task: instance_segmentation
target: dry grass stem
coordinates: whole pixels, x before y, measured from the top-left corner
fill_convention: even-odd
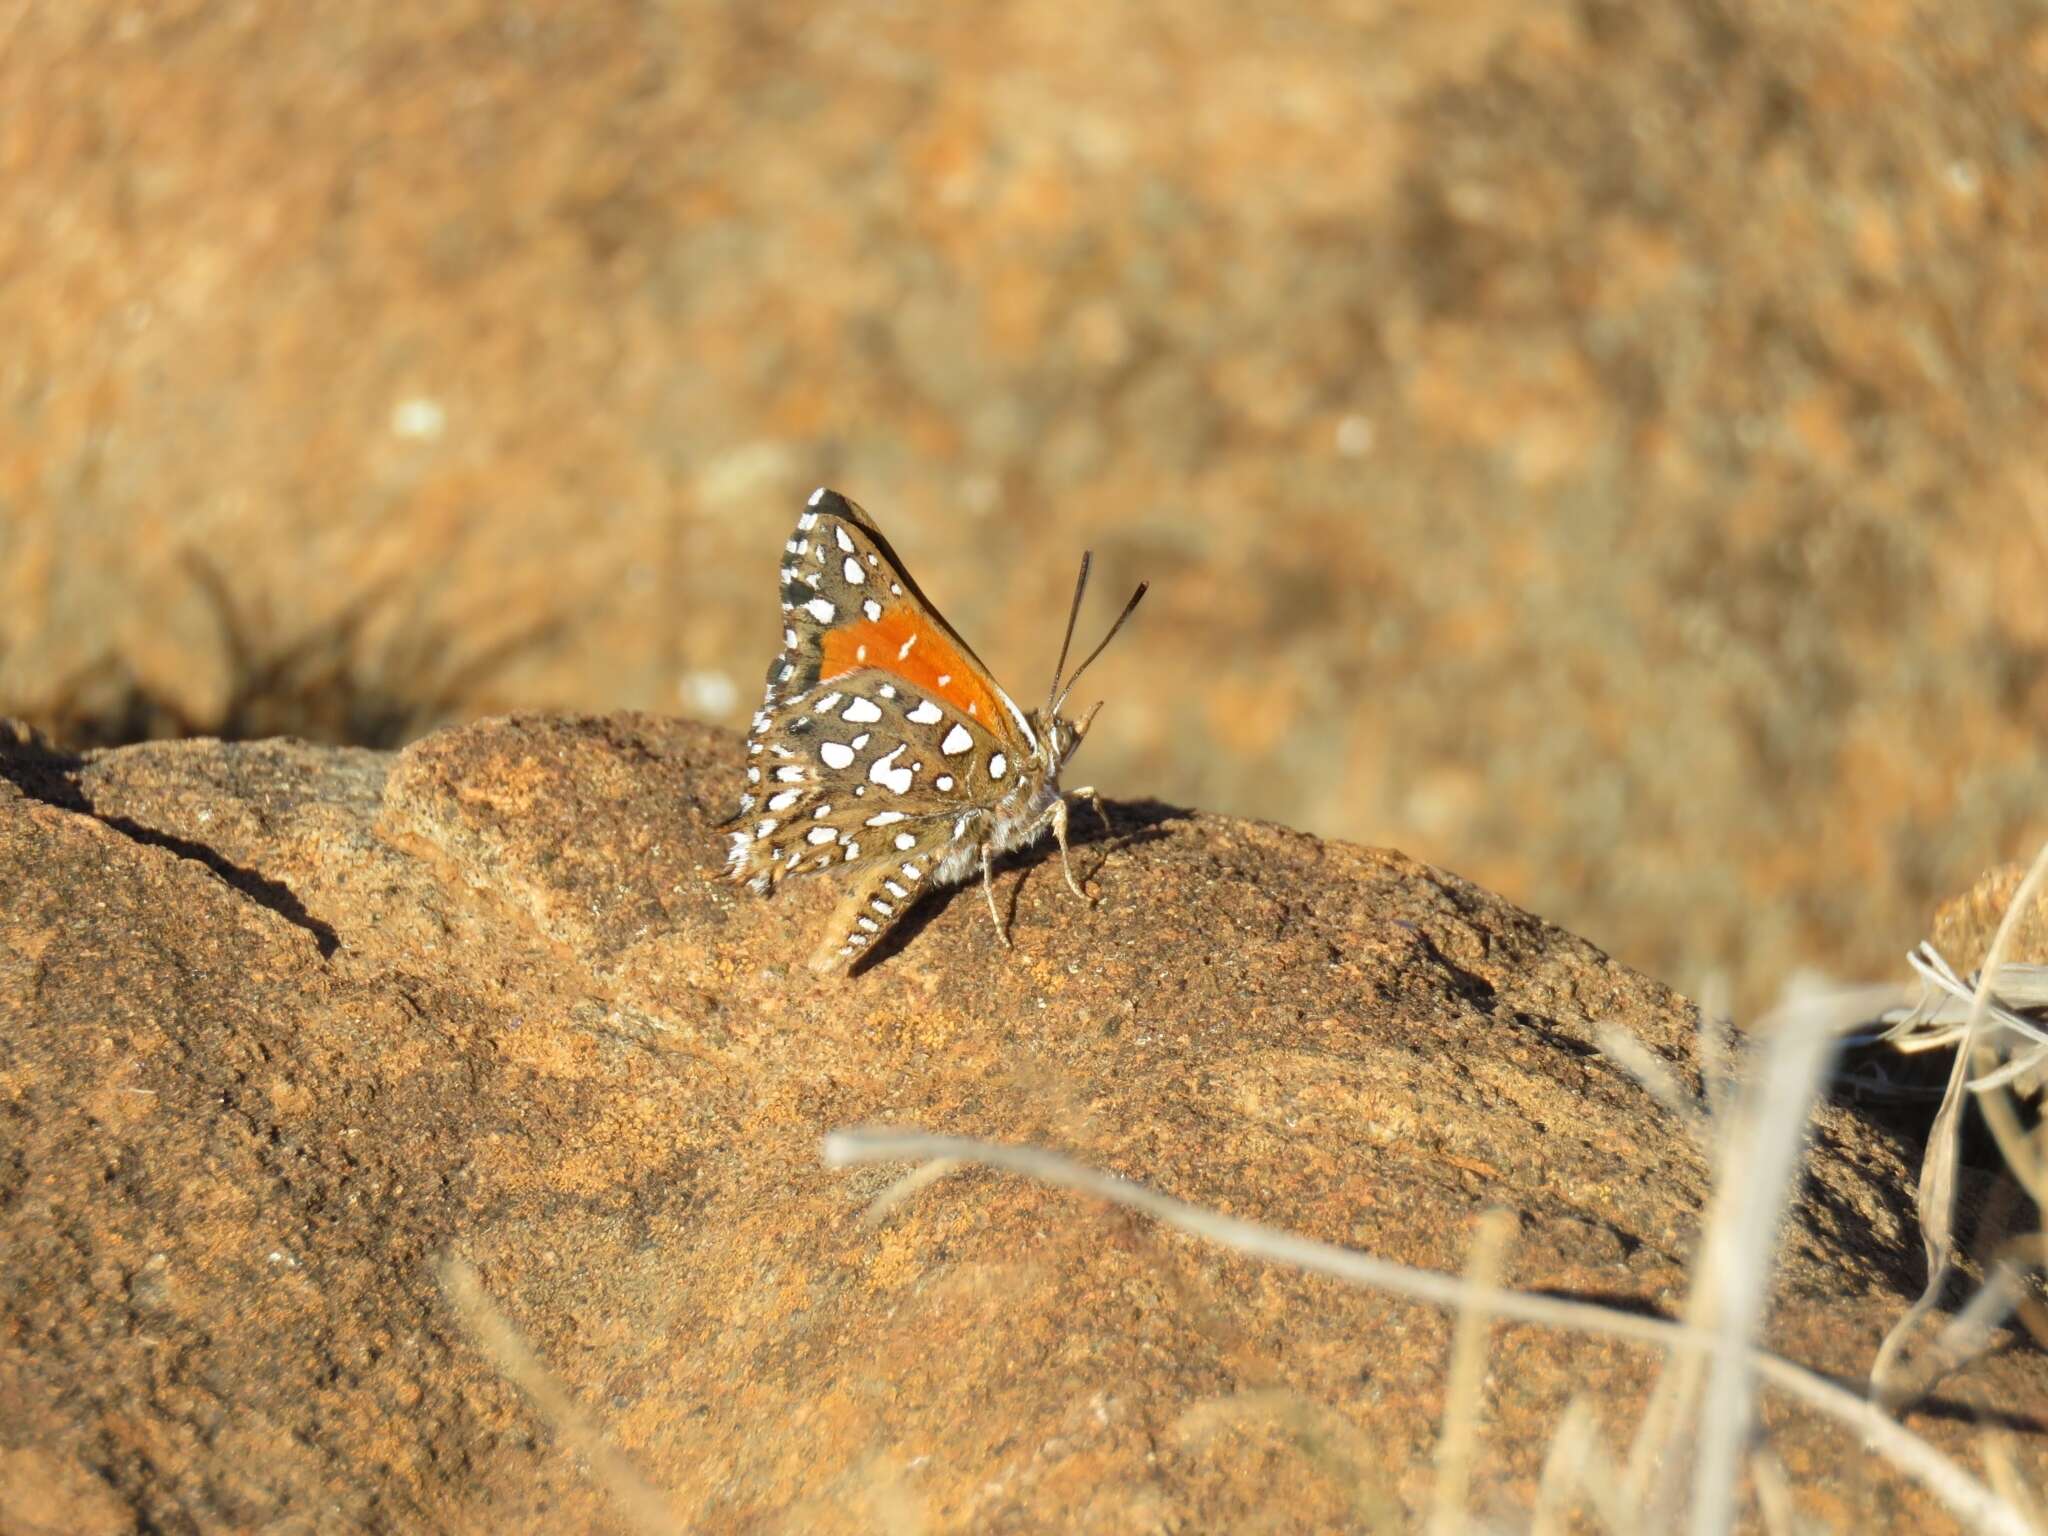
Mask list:
[[[1855,1018],[1840,998],[1824,996],[1796,1002],[1764,1036],[1762,1071],[1725,1120],[1721,1159],[1694,1281],[1712,1298],[1697,1321],[1709,1322],[1718,1343],[1711,1354],[1697,1435],[1698,1463],[1691,1506],[1693,1536],[1723,1536],[1733,1527],[1739,1474],[1755,1408],[1753,1349],[1762,1327],[1781,1223],[1786,1212],[1801,1163],[1814,1098],[1840,1027]]]
[[[1782,1464],[1776,1456],[1767,1450],[1759,1450],[1751,1455],[1749,1462],[1761,1520],[1768,1536],[1795,1536],[1797,1525],[1795,1504],[1790,1484]]]
[[[871,1201],[862,1213],[863,1225],[879,1226],[896,1210],[924,1189],[957,1171],[959,1165],[952,1160],[941,1159],[920,1165],[894,1181]]]
[[[1569,1517],[1579,1507],[1582,1495],[1594,1504],[1596,1516],[1617,1536],[1626,1530],[1625,1505],[1617,1472],[1600,1441],[1599,1430],[1591,1407],[1583,1397],[1573,1397],[1562,1414],[1545,1457],[1530,1527],[1530,1536],[1562,1536],[1569,1528]]]
[[[1421,1270],[1207,1210],[1040,1149],[914,1132],[869,1129],[836,1131],[824,1138],[823,1157],[829,1167],[952,1158],[1023,1175],[1141,1211],[1163,1223],[1261,1259],[1283,1263],[1450,1309],[1479,1304],[1503,1318],[1601,1334],[1662,1347],[1684,1342],[1695,1349],[1713,1347],[1715,1335],[1703,1329],[1583,1302],[1470,1284],[1462,1278]],[[1767,1384],[1845,1425],[1875,1451],[1935,1496],[1966,1529],[2006,1536],[2039,1536],[2012,1506],[1946,1456],[1867,1401],[1787,1360],[1751,1350],[1750,1366]]]
[[[1465,1523],[1471,1473],[1483,1411],[1482,1393],[1492,1320],[1483,1304],[1475,1304],[1459,1310],[1452,1343],[1443,1425],[1438,1447],[1434,1508],[1429,1527],[1430,1536],[1456,1536]],[[1481,1293],[1497,1289],[1516,1219],[1512,1212],[1494,1209],[1482,1216],[1465,1273],[1467,1282]]]
[[[671,1536],[681,1528],[662,1495],[650,1486],[589,1417],[494,1304],[473,1266],[450,1254],[436,1268],[441,1287],[464,1326],[497,1371],[526,1394],[558,1440],[587,1462],[594,1481],[612,1496],[634,1530],[646,1536]]]
[[[1713,1124],[1664,1061],[1637,1037],[1604,1021],[1595,1026],[1596,1043],[1604,1056],[1629,1073],[1657,1104],[1676,1119],[1703,1154],[1711,1155],[1713,1148]]]
[[[1945,1016],[1938,998],[1930,1015],[1926,999],[1894,1026],[1894,1038],[1933,1034],[1957,1044],[1956,1060],[1930,1135],[1915,1196],[1929,1272],[1922,1294],[1885,1336],[1871,1370],[1871,1384],[1880,1401],[1893,1411],[1911,1398],[1902,1365],[1908,1339],[1917,1325],[1937,1306],[1955,1261],[1954,1207],[1960,1164],[1963,1091],[1973,1069],[1989,1073],[1995,1065],[1978,1047],[1988,1020],[2008,1030],[2020,1016],[2002,1003],[1994,1005],[1994,986],[2004,969],[2004,957],[2021,914],[2028,910],[2048,873],[2048,844],[2044,844],[2009,902],[1982,963],[1965,1018],[1956,1026]],[[2048,1203],[2048,1188],[2027,1147],[2005,1089],[1994,1089],[1978,1097],[2003,1154],[2037,1203]],[[1953,974],[1939,956],[1923,950],[1922,978],[1953,992]]]

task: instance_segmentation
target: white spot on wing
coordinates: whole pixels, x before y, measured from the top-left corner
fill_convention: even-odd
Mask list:
[[[835,691],[818,700],[813,707],[817,713],[830,713],[834,711],[843,696],[840,692]]]
[[[836,616],[836,608],[830,601],[819,596],[808,601],[804,606],[820,623],[831,623]]]
[[[862,605],[865,616],[871,621],[879,621],[882,611],[880,604],[872,599],[865,599]]]
[[[841,717],[846,721],[856,723],[869,723],[882,719],[882,713],[876,705],[865,698],[855,697],[846,706]]]
[[[768,800],[767,805],[768,810],[779,812],[787,809],[801,797],[803,791],[793,789],[778,793]]]
[[[854,759],[854,752],[850,746],[836,741],[825,741],[820,744],[819,753],[822,760],[832,769],[844,769],[850,766]]]
[[[806,835],[807,842],[820,845],[835,841],[837,837],[836,831],[827,825],[812,828]]]
[[[856,585],[864,583],[865,579],[865,574],[858,561],[849,555],[844,561],[842,569],[844,577],[849,584]]]
[[[940,775],[935,780],[935,787],[942,792],[948,792],[952,790],[956,782],[951,775]]]
[[[917,840],[914,835],[906,832],[897,834],[894,840],[895,846],[900,850],[909,850],[915,846]],[[911,879],[918,878],[912,874]]]
[[[945,755],[956,755],[969,749],[973,739],[963,726],[956,723],[941,743],[941,752]]]
[[[999,752],[992,755],[989,764],[988,771],[991,779],[999,780],[1003,778],[1007,770],[1007,761],[1005,755]]]
[[[904,863],[900,868],[906,879],[913,883],[918,882],[921,878],[921,869],[914,863]]]
[[[878,931],[879,925],[871,918],[862,915],[857,920],[860,927],[871,933]]]
[[[805,770],[799,766],[787,765],[777,769],[775,775],[777,781],[787,783],[801,782],[805,777]]]
[[[882,883],[887,891],[899,900],[905,899],[909,892],[894,880],[886,880]]]
[[[807,506],[815,508],[821,502],[828,492],[827,487],[819,486],[812,492],[807,501]]]
[[[867,777],[872,782],[883,785],[895,794],[901,795],[910,789],[914,775],[912,769],[895,767],[894,760],[904,749],[904,744],[901,743],[873,763]]]
[[[835,524],[833,529],[838,547],[844,552],[850,554],[855,551],[855,546],[845,529],[843,525]]]
[[[902,644],[899,648],[898,655],[899,660],[904,659],[917,642],[919,635],[914,632]]]
[[[895,810],[885,810],[867,818],[865,824],[872,827],[888,825],[906,819],[905,813]]]
[[[907,713],[907,719],[914,723],[923,724],[937,724],[943,717],[943,712],[930,699],[920,700],[918,706]]]

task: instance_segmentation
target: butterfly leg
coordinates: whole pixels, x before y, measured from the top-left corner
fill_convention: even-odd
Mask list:
[[[999,937],[1007,948],[1012,947],[1012,942],[1003,924],[997,909],[993,892],[991,866],[990,844],[984,842],[981,847],[981,871],[983,888],[989,911]]]
[[[1066,792],[1066,799],[1086,800],[1094,810],[1101,821],[1106,834],[1114,835],[1114,827],[1103,805],[1101,798],[1091,785]]]
[[[1046,814],[1051,822],[1061,854],[1063,871],[1067,883],[1075,895],[1092,906],[1092,901],[1082,889],[1073,875],[1069,858],[1068,824],[1069,810],[1066,798],[1062,797],[1054,801]],[[1093,797],[1092,790],[1076,791]]]

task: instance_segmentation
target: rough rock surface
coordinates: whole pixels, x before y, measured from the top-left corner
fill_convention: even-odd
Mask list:
[[[1002,950],[975,893],[935,903],[902,943],[848,983],[815,979],[800,961],[834,890],[808,881],[772,904],[708,879],[740,754],[726,735],[682,722],[507,718],[429,737],[402,753],[194,741],[71,759],[18,736],[0,746],[0,1521],[11,1532],[622,1529],[620,1508],[490,1361],[435,1279],[443,1255],[465,1258],[519,1332],[692,1531],[1324,1530],[1396,1520],[1427,1498],[1449,1330],[1442,1314],[1239,1258],[1092,1202],[992,1174],[955,1172],[875,1222],[862,1216],[893,1171],[823,1169],[822,1132],[877,1122],[1051,1145],[1202,1204],[1438,1269],[1458,1269],[1483,1208],[1514,1209],[1513,1282],[1669,1312],[1706,1195],[1706,1168],[1681,1129],[1590,1045],[1591,1020],[1612,1019],[1690,1075],[1690,1010],[1671,993],[1477,887],[1399,855],[1152,804],[1121,804],[1078,853],[1100,905],[1077,904],[1041,856],[1012,861],[999,880],[1017,947]],[[1814,1367],[1854,1377],[1919,1278],[1901,1150],[1844,1111],[1825,1108],[1782,1260],[1772,1341]],[[1495,1334],[1476,1487],[1481,1504],[1525,1505],[1556,1414],[1580,1392],[1624,1435],[1647,1376],[1641,1350],[1512,1325]],[[1809,1508],[1862,1530],[1944,1530],[1919,1492],[1866,1465],[1851,1439],[1776,1401],[1765,1420]],[[1914,1426],[1967,1456],[1969,1404],[2008,1422],[2037,1474],[2048,1442],[2041,1357],[2015,1350],[1955,1379]]]

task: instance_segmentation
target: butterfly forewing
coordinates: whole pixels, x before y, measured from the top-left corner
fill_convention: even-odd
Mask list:
[[[924,691],[1014,747],[1031,745],[1031,726],[972,651],[923,596],[865,512],[838,494],[825,490],[808,505],[786,545],[781,571],[785,647],[769,668],[767,709],[864,668],[878,668]]]

